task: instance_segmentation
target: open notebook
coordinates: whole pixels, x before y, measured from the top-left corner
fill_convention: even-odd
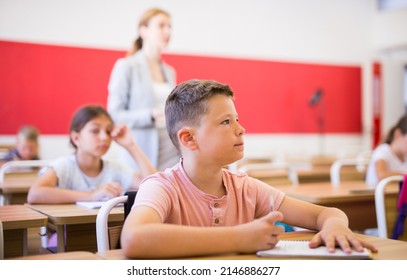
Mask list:
[[[97,209],[101,207],[107,201],[80,201],[76,202],[76,205],[82,206],[91,209]],[[123,204],[124,203],[120,203],[115,206],[122,206]]]
[[[321,246],[316,248],[309,248],[309,241],[295,240],[280,240],[277,244],[275,248],[267,250],[258,251],[256,255],[263,257],[290,257],[294,258],[298,257],[305,258],[315,258],[319,259],[323,258],[332,259],[371,259],[370,251],[365,248],[363,252],[354,251],[350,254],[345,253],[340,249],[338,247],[334,253],[330,253],[325,246]]]

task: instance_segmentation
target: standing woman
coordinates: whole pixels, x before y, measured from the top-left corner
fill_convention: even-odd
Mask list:
[[[180,154],[171,141],[166,130],[164,111],[166,98],[175,86],[176,80],[176,71],[162,60],[161,55],[168,44],[171,36],[171,23],[170,16],[166,11],[154,8],[146,11],[141,17],[138,26],[138,32],[139,36],[135,41],[133,49],[129,51],[127,57],[119,59],[114,65],[108,86],[109,92],[107,106],[108,111],[116,122],[127,124],[132,131],[133,137],[150,161],[159,171],[178,163]],[[122,155],[123,160],[133,168],[137,168],[136,162],[124,151]]]

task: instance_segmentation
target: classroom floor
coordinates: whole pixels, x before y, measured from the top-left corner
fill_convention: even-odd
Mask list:
[[[40,228],[30,228],[27,233],[28,241],[27,240],[28,245],[28,249],[27,254],[30,255],[48,254],[52,252],[42,247],[41,245]]]

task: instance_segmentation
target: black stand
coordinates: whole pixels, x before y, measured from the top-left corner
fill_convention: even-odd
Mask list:
[[[320,155],[324,155],[325,151],[324,135],[325,133],[325,123],[324,108],[322,100],[323,96],[323,90],[321,89],[317,89],[311,97],[308,103],[310,107],[317,107],[318,111],[317,112],[317,116],[316,120],[319,130],[320,141],[319,150]]]

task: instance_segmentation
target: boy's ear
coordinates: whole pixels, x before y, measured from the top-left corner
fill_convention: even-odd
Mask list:
[[[197,148],[197,144],[194,137],[194,133],[193,129],[189,128],[183,128],[178,131],[178,137],[180,144],[181,145],[189,149],[194,150]]]

